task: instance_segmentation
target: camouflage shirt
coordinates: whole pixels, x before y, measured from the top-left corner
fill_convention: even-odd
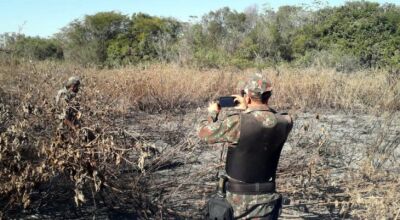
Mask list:
[[[71,102],[75,97],[76,97],[77,93],[70,91],[64,87],[64,88],[59,90],[57,93],[56,100],[56,104],[59,105],[60,103],[60,101],[65,101],[67,103]]]
[[[203,140],[209,143],[219,143],[226,142],[235,145],[238,143],[240,135],[240,113],[232,114],[228,116],[222,121],[218,121],[218,112],[212,112],[208,114],[208,119],[200,122],[199,133],[199,137]],[[278,122],[274,114],[275,111],[271,109],[266,106],[260,106],[258,107],[249,108],[242,114],[252,114],[255,118],[263,123],[267,127],[273,127]]]
[[[77,118],[80,112],[79,111],[80,108],[79,103],[75,98],[77,94],[64,88],[60,90],[59,90],[56,97],[56,103],[58,112],[57,117],[58,119],[62,120],[66,119],[70,121],[77,121]]]

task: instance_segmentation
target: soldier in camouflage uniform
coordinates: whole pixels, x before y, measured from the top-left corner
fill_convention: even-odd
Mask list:
[[[59,90],[56,97],[56,104],[58,113],[57,115],[57,119],[61,120],[57,130],[64,140],[67,132],[71,130],[73,131],[75,135],[80,127],[80,119],[81,115],[79,101],[75,99],[79,91],[80,83],[80,79],[74,76],[69,78],[65,84],[64,88]]]
[[[275,191],[275,176],[280,153],[284,143],[293,125],[292,118],[286,114],[279,114],[268,107],[268,100],[272,93],[272,89],[271,82],[260,74],[255,74],[246,84],[241,95],[234,95],[238,104],[235,108],[241,110],[240,113],[227,116],[224,120],[220,121],[217,119],[221,109],[217,103],[211,103],[208,109],[209,114],[207,119],[202,122],[199,129],[199,137],[203,140],[209,143],[229,143],[225,169],[228,176],[226,199],[233,206],[235,218],[252,219],[277,219],[279,215],[281,206],[281,195]]]

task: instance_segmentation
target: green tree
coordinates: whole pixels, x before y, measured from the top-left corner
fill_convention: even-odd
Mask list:
[[[151,60],[168,61],[173,59],[175,51],[174,50],[174,46],[178,40],[178,36],[181,30],[181,24],[174,19],[156,17],[140,13],[138,14],[134,14],[128,27],[126,32],[122,33],[112,40],[107,50],[108,56],[107,64],[112,65],[122,65],[131,63],[135,63],[143,61],[153,61]]]
[[[250,31],[252,27],[252,23],[248,20],[248,16],[244,13],[240,13],[227,7],[214,11],[212,11],[202,17],[201,22],[193,25],[184,32],[183,36],[184,42],[190,42],[192,56],[196,64],[203,66],[207,66],[212,67],[224,65],[235,64],[238,60],[233,57],[240,46],[245,37],[246,33]]]
[[[340,7],[324,9],[318,13],[317,23],[308,25],[305,29],[301,30],[302,36],[307,32],[312,33],[305,36],[307,42],[313,41],[316,44],[303,44],[304,47],[302,51],[308,50],[314,47],[319,50],[337,50],[342,51],[342,55],[352,55],[358,58],[358,62],[362,65],[369,68],[374,67],[383,67],[390,64],[392,58],[396,54],[399,49],[397,42],[399,38],[400,13],[399,8],[392,5],[387,5],[381,6],[377,3],[359,1],[361,2],[349,2]]]
[[[59,37],[65,45],[63,45],[65,52],[66,58],[73,61],[84,64],[95,64],[102,65],[107,59],[107,49],[111,41],[120,34],[126,32],[129,24],[129,18],[126,16],[116,12],[101,12],[94,15],[86,15],[83,20],[76,20],[72,22],[66,27],[62,31],[59,35]]]
[[[38,37],[32,37],[18,36],[11,46],[10,46],[14,51],[17,56],[38,60],[53,59],[63,59],[63,51],[60,45],[56,40],[52,39],[46,39]]]

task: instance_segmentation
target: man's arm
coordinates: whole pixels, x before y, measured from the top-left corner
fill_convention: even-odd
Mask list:
[[[287,126],[287,130],[288,134],[292,129],[293,125],[293,119],[290,115],[286,114],[287,115],[283,115],[283,117],[287,122],[288,123]]]
[[[66,92],[65,89],[60,89],[57,93],[56,97],[55,98],[55,102],[56,106],[58,106],[60,102],[61,97],[66,94],[64,93]]]
[[[287,113],[279,113],[279,116],[284,122],[285,120],[286,126],[287,124],[286,129],[287,133],[290,133],[291,129],[292,131],[293,125],[293,118]]]
[[[203,120],[200,124],[198,134],[201,140],[211,143],[229,142],[234,144],[238,142],[239,136],[240,135],[239,124],[240,119],[239,115],[233,115],[228,117],[222,121],[218,121],[218,112],[209,112],[207,120]]]

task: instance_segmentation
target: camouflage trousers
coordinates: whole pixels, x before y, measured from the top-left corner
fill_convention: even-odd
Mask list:
[[[235,219],[277,219],[280,213],[282,196],[278,193],[272,193],[256,195],[243,195],[232,193],[227,190],[226,195],[227,201],[232,205],[234,212]]]
[[[62,121],[60,121],[57,127],[56,132],[58,139],[59,137],[61,141],[68,141],[73,135],[74,134],[72,130]]]
[[[58,124],[57,129],[57,135],[60,139],[62,141],[67,141],[74,142],[71,140],[75,139],[76,140],[78,138],[85,143],[86,143],[90,142],[96,138],[94,131],[88,128],[82,128],[81,129],[80,124],[76,124],[78,128],[77,132],[74,131],[69,127],[62,121]]]

